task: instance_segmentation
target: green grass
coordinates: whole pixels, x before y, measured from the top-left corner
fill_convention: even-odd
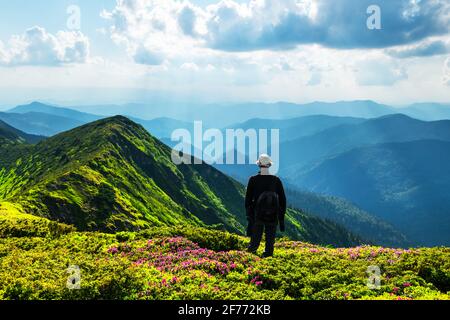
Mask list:
[[[368,246],[340,249],[328,248],[283,239],[277,242],[274,258],[263,259],[244,251],[248,239],[230,233],[209,229],[183,226],[154,228],[137,232],[122,232],[115,234],[107,234],[96,232],[76,232],[44,238],[33,236],[0,238],[0,299],[157,299],[317,299],[449,299],[450,283],[450,248],[392,249]],[[367,268],[371,265],[378,265],[381,270],[381,287],[378,291],[367,288]],[[72,265],[78,266],[81,271],[80,290],[69,290],[66,285],[68,277],[67,268]]]
[[[0,202],[0,238],[13,237],[22,237],[26,236],[31,237],[52,237],[68,233],[75,230],[75,227],[59,223],[46,219],[23,213],[18,205],[5,202]]]

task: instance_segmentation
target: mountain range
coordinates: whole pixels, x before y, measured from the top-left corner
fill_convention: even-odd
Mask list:
[[[355,101],[317,102],[302,104],[283,102],[268,103],[212,104],[193,104],[188,102],[169,104],[129,104],[121,106],[116,105],[110,106],[77,106],[72,108],[86,112],[109,116],[116,114],[120,114],[143,119],[152,119],[162,117],[167,117],[190,122],[197,120],[202,120],[206,126],[218,128],[231,126],[236,123],[240,123],[254,118],[275,119],[287,119],[313,115],[323,115],[345,117],[368,118],[380,117],[385,115],[401,113],[417,119],[428,121],[435,120],[450,119],[450,104],[428,103],[413,104],[408,106],[395,107],[368,100]]]
[[[437,160],[448,161],[447,153],[438,151],[440,147],[446,147],[445,141],[450,141],[450,120],[423,121],[416,118],[432,119],[446,119],[448,106],[441,104],[417,104],[399,109],[366,101],[349,103],[315,104],[304,106],[289,104],[252,104],[237,112],[243,119],[218,128],[263,129],[280,129],[280,175],[288,186],[289,202],[295,206],[303,209],[310,215],[344,227],[349,231],[375,243],[403,246],[410,244],[440,245],[449,243],[448,200],[444,191],[450,179],[445,165]],[[49,119],[45,126],[53,130],[46,129],[48,135],[78,127],[86,121],[100,119],[105,115],[94,115],[73,110],[34,103],[30,105],[20,106],[0,115],[0,119],[6,115],[21,120],[19,129],[29,133],[35,131],[23,130],[34,119]],[[174,129],[185,128],[191,131],[193,126],[189,119],[179,120],[164,117],[148,120],[130,117],[133,121],[139,123],[156,138],[168,145],[173,146],[169,138]],[[215,168],[245,184],[249,176],[256,173],[254,162],[247,165],[216,165]],[[288,118],[283,116],[312,112],[312,106],[317,107],[314,112],[332,113],[340,116],[319,114]],[[234,120],[220,113],[220,105],[214,121],[228,123]],[[245,118],[258,111],[258,118]],[[129,113],[136,113],[139,105],[135,105]],[[8,158],[12,159],[16,152],[9,152]],[[64,129],[57,125],[71,123]],[[65,121],[58,121],[53,117],[63,117]],[[423,172],[421,179],[417,178],[417,172]],[[209,113],[205,112],[204,119],[208,119]],[[401,114],[389,112],[402,110]],[[197,117],[194,109],[192,117]],[[269,105],[270,111],[264,112]],[[432,167],[438,170],[427,170]],[[283,105],[283,113],[279,110]],[[355,109],[359,117],[355,117]],[[22,145],[22,149],[30,149]]]
[[[62,132],[67,131],[87,123],[101,119],[106,117],[98,115],[77,111],[69,108],[57,107],[37,102],[26,105],[21,105],[11,109],[6,112],[0,112],[0,119],[21,130],[26,132],[49,137]],[[193,125],[189,123],[164,117],[151,120],[145,120],[133,117],[128,117],[132,120],[142,125],[155,136],[159,138],[169,138],[173,130],[180,128],[186,128]]]
[[[337,125],[319,132],[315,134],[280,144],[281,153],[279,158],[283,160],[284,175],[289,176],[294,175],[294,180],[306,165],[316,162],[327,157],[359,147],[381,143],[394,142],[404,142],[418,140],[450,140],[450,120],[430,121],[432,122],[417,120],[401,114],[396,114],[368,120],[361,123]]]
[[[388,223],[414,243],[430,245],[449,244],[450,225],[448,218],[450,199],[444,191],[450,183],[450,177],[445,163],[450,163],[447,153],[438,149],[447,147],[445,143],[450,141],[450,120],[422,121],[400,114],[396,114],[350,123],[337,124],[306,135],[297,132],[299,138],[291,140],[280,140],[280,168],[279,175],[289,184],[291,189],[299,198],[307,200],[304,190],[311,191],[322,196],[336,196],[350,201],[353,206]],[[255,165],[248,161],[248,165],[216,165],[217,168],[241,181],[245,181],[251,175],[255,174]],[[342,213],[331,209],[325,216],[336,222],[342,223]],[[298,201],[294,198],[289,201],[299,207],[306,209],[304,201]],[[356,232],[355,225],[345,225],[350,230]],[[383,238],[384,232],[368,232],[374,235],[378,234]],[[280,125],[280,136],[283,136],[284,127]],[[423,172],[422,178],[417,178],[417,172]],[[257,120],[261,126],[262,120]],[[274,120],[268,120],[269,125]],[[417,163],[416,168],[411,165]],[[301,126],[296,129],[301,131]]]
[[[449,245],[450,223],[450,195],[448,191],[450,187],[450,141],[430,140],[418,140],[402,143],[387,143],[353,149],[330,158],[318,164],[311,169],[301,174],[297,178],[301,185],[311,191],[339,196],[349,200],[364,209],[391,223],[414,242],[430,246],[437,245]]]
[[[416,119],[427,121],[450,119],[450,104],[423,103],[400,107],[394,107],[367,100],[359,101],[343,101],[331,103],[323,102],[316,102],[305,104],[298,104],[282,102],[272,103],[219,104],[197,104],[185,103],[163,104],[138,104],[91,106],[75,106],[68,108],[57,107],[35,102],[10,109],[7,113],[23,114],[34,112],[58,116],[84,123],[119,114],[124,115],[145,126],[141,121],[152,120],[160,118],[180,121],[180,124],[202,120],[205,126],[217,128],[230,127],[254,119],[288,120],[294,118],[321,115],[336,117],[369,119],[392,114],[403,114]],[[158,136],[162,138],[168,136]]]
[[[116,117],[99,120],[49,138],[37,144],[19,148],[12,146],[0,176],[0,201],[14,204],[24,212],[75,226],[79,230],[98,230],[110,232],[144,229],[153,226],[172,226],[179,225],[210,226],[238,233],[245,232],[246,220],[243,205],[244,186],[208,165],[174,165],[171,160],[171,149],[149,134],[143,127],[124,117]],[[362,239],[333,222],[290,208],[287,217],[286,234],[292,238],[319,243],[343,246],[361,243]]]

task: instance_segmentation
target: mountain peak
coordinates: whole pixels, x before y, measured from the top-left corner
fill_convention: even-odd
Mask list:
[[[141,125],[137,123],[125,116],[121,115],[118,115],[110,117],[101,119],[87,124],[79,128],[79,129],[86,128],[104,126],[116,125],[117,126],[130,129],[131,128],[135,129],[136,130],[145,130]],[[78,128],[77,128],[73,130],[77,130]]]

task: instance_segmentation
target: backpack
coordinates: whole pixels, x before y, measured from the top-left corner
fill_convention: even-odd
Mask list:
[[[279,198],[278,193],[271,191],[267,191],[262,193],[259,197],[256,202],[255,209],[255,215],[257,220],[266,223],[276,223],[278,219],[278,214],[280,209]]]

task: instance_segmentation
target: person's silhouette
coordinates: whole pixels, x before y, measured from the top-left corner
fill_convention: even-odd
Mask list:
[[[265,251],[262,257],[268,257],[273,255],[277,227],[279,223],[281,232],[285,232],[285,227],[284,218],[286,210],[286,198],[282,182],[279,178],[269,173],[269,169],[273,163],[267,154],[262,154],[256,163],[259,167],[260,171],[258,175],[252,176],[249,180],[246,195],[245,204],[248,222],[247,235],[251,237],[251,241],[247,251],[255,254],[259,247],[264,231],[266,236]]]

